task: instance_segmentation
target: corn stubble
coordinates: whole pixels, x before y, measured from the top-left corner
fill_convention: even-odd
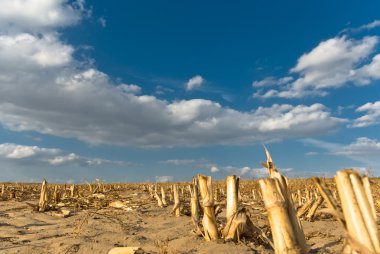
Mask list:
[[[204,236],[207,241],[219,239],[219,234],[216,221],[214,202],[212,186],[212,181],[211,176],[198,175],[199,188],[202,200],[202,205],[204,212],[202,221],[204,232]]]
[[[268,217],[272,232],[273,240],[275,249],[275,253],[291,253],[297,254],[306,253],[310,250],[306,243],[305,236],[300,222],[296,214],[290,192],[288,190],[287,179],[279,173],[274,164],[269,151],[265,148],[267,156],[267,163],[262,163],[269,171],[269,178],[259,180],[260,188],[262,193],[265,206],[268,213]]]
[[[138,201],[134,204],[119,199],[118,191],[127,189],[131,187],[146,193],[157,206],[176,217],[181,216],[191,216],[191,221],[196,227],[196,235],[202,235],[206,241],[215,241],[219,243],[230,241],[245,243],[254,239],[261,238],[260,244],[273,247],[275,253],[303,254],[308,252],[311,248],[307,245],[301,222],[302,220],[313,221],[324,218],[331,219],[332,214],[341,224],[345,232],[345,238],[342,253],[348,254],[359,253],[380,254],[380,239],[378,230],[376,210],[380,208],[380,189],[378,184],[371,190],[372,180],[351,169],[338,171],[334,180],[316,178],[301,180],[289,180],[280,173],[277,169],[267,148],[265,148],[267,162],[261,164],[269,170],[269,177],[258,181],[245,181],[234,175],[227,176],[225,181],[212,181],[211,176],[199,175],[193,178],[191,183],[129,184],[105,184],[98,180],[93,183],[70,185],[51,185],[45,180],[40,184],[2,184],[0,199],[5,200],[14,199],[25,200],[32,195],[39,202],[31,205],[37,212],[45,212],[63,218],[71,215],[73,210],[84,209],[96,209],[93,213],[89,212],[87,217],[80,225],[79,230],[75,229],[76,234],[80,234],[81,228],[85,227],[86,221],[100,209],[120,209],[127,213],[145,204]],[[271,238],[259,228],[256,220],[250,213],[255,210],[259,210],[260,217],[266,212],[271,232]],[[218,215],[225,206],[225,218]]]

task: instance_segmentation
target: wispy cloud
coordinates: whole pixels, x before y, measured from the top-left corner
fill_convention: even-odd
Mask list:
[[[199,88],[203,85],[204,81],[203,77],[199,75],[197,75],[189,79],[187,83],[186,84],[186,90],[189,91],[194,90]]]
[[[305,143],[309,144],[322,149],[329,155],[346,157],[352,160],[357,161],[363,163],[363,166],[366,167],[371,166],[380,167],[380,162],[378,159],[380,156],[380,141],[375,139],[371,139],[366,137],[360,137],[353,142],[349,144],[342,144],[324,141],[310,138],[301,140]]]
[[[0,160],[1,160],[13,163],[27,163],[33,165],[59,166],[68,165],[78,165],[86,167],[92,166],[107,165],[112,165],[125,166],[129,164],[128,162],[124,161],[116,161],[80,156],[73,153],[66,153],[60,149],[54,148],[44,148],[36,146],[32,146],[20,145],[12,143],[4,143],[0,145]]]
[[[375,20],[371,22],[360,26],[359,27],[355,27],[347,28],[343,29],[339,34],[353,33],[357,33],[370,30],[375,28],[380,27],[380,20]]]
[[[164,164],[177,165],[193,165],[205,162],[202,160],[185,159],[171,159],[169,160],[163,161],[159,161],[160,164]]]
[[[104,17],[100,17],[99,19],[98,17],[98,21],[100,25],[104,28],[107,26],[107,22],[105,18]]]
[[[155,177],[156,181],[157,182],[165,183],[169,182],[172,182],[174,178],[173,176],[157,176]]]
[[[273,86],[277,85],[281,85],[286,84],[293,80],[293,77],[289,76],[284,77],[279,79],[276,78],[271,76],[272,77],[267,77],[262,80],[256,81],[253,82],[252,85],[254,88],[260,88]]]

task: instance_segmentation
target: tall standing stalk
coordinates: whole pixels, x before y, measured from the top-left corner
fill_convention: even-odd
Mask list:
[[[235,176],[237,175],[230,175],[232,176],[227,176],[226,181],[226,191],[227,195],[226,210],[226,217],[227,221],[237,212],[238,208],[238,203],[239,179]]]
[[[193,182],[191,186],[189,186],[189,190],[191,198],[190,201],[191,209],[191,213],[192,221],[197,225],[198,225],[200,216],[199,211],[199,202],[198,183],[198,179],[194,177],[193,180]]]
[[[158,206],[162,208],[163,207],[163,203],[160,196],[158,195],[157,190],[157,183],[155,186],[154,193],[154,197],[156,198],[158,205]]]
[[[180,204],[179,188],[177,184],[174,184],[173,186],[174,202],[174,206],[172,211],[174,212],[176,217],[179,217],[181,214],[180,210],[181,202]]]
[[[268,212],[268,216],[270,223],[274,240],[275,249],[275,253],[307,253],[309,249],[306,243],[305,236],[300,222],[296,214],[292,198],[288,188],[287,180],[276,168],[269,152],[265,146],[267,158],[267,163],[262,163],[262,165],[269,169],[270,179],[261,179],[259,182],[265,206]]]
[[[295,231],[291,220],[288,213],[286,197],[283,196],[280,185],[279,180],[276,178],[260,179],[259,182],[264,201],[265,207],[268,213],[268,217],[270,224],[272,232],[276,254],[285,253],[292,253],[296,254],[307,253],[307,251],[303,251],[302,244],[298,241],[296,231]]]
[[[212,180],[210,176],[198,175],[199,186],[200,192],[202,198],[202,202],[204,213],[203,219],[202,221],[204,229],[204,236],[207,241],[219,239],[219,233],[217,227],[215,213],[213,196],[212,185]]]
[[[46,210],[48,203],[48,184],[45,178],[44,181],[42,183],[40,197],[39,203],[38,205],[38,209],[40,212],[44,212]]]
[[[166,206],[168,205],[166,199],[166,194],[163,186],[161,186],[161,196],[163,205]]]
[[[60,196],[58,191],[58,187],[59,186],[55,185],[53,195],[53,199],[56,204],[59,203],[60,199]]]
[[[71,185],[70,190],[70,194],[71,198],[73,198],[77,196],[77,189],[75,185],[73,185],[75,184]]]

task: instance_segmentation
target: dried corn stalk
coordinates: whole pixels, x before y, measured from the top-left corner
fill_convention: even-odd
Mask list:
[[[256,193],[255,189],[252,189],[252,196],[253,200],[256,200]]]
[[[178,217],[181,215],[180,207],[181,205],[179,193],[179,188],[177,184],[173,185],[174,202],[174,204],[172,212],[175,213],[175,216]]]
[[[42,183],[41,189],[40,198],[38,206],[38,210],[39,212],[43,212],[47,209],[48,203],[48,184],[45,178],[44,181]]]
[[[238,210],[239,193],[239,177],[233,176],[227,176],[226,180],[227,192],[226,218],[227,222],[225,226],[222,231],[222,234],[225,240],[240,241],[240,238],[243,234],[248,235],[254,235],[259,237],[273,246],[271,242],[260,229],[255,226],[250,219],[248,212],[245,208],[239,209]]]
[[[191,198],[190,197],[191,213],[192,221],[197,225],[198,225],[200,216],[199,211],[199,203],[198,184],[198,179],[194,177],[193,180],[193,182],[191,186],[188,186]]]
[[[166,194],[164,189],[162,185],[161,188],[161,197],[163,205],[166,206],[168,205],[166,199]]]
[[[343,212],[346,223],[348,238],[347,245],[345,249],[344,248],[345,253],[354,253],[361,249],[365,249],[367,253],[380,253],[380,238],[372,208],[370,202],[374,202],[368,198],[368,190],[366,193],[363,181],[358,172],[349,169],[338,171],[335,178],[339,195],[342,205]],[[351,243],[354,241],[358,242],[359,247],[358,247]]]
[[[214,201],[218,202],[219,200],[219,193],[220,195],[219,190],[217,187],[214,191]]]
[[[74,184],[70,186],[70,197],[73,198],[77,196],[77,189],[75,185]]]
[[[58,191],[58,187],[56,184],[54,190],[53,194],[53,198],[55,203],[58,204],[60,201],[60,196]]]
[[[217,227],[216,221],[214,204],[212,186],[212,180],[210,176],[198,175],[199,186],[200,192],[202,199],[202,204],[204,209],[204,214],[202,222],[204,230],[204,236],[207,241],[219,239],[219,233]]]
[[[227,176],[226,181],[226,191],[227,195],[226,210],[226,220],[227,222],[225,227],[222,232],[223,235],[226,240],[231,239],[235,240],[239,240],[240,236],[244,231],[244,228],[247,223],[248,218],[245,212],[238,212],[238,202],[239,182],[239,178],[237,178],[235,174],[231,176]]]
[[[346,224],[341,208],[336,201],[330,189],[323,183],[321,179],[316,177],[312,177],[313,182],[314,182],[317,187],[323,198],[326,202],[330,210],[330,213],[334,214],[338,220],[343,226],[345,228],[346,228]]]
[[[274,164],[269,152],[265,146],[267,158],[267,163],[262,163],[262,165],[269,169],[270,177],[269,179],[263,179],[259,180],[261,191],[266,209],[268,213],[268,217],[270,224],[274,241],[275,253],[298,253],[302,254],[308,252],[309,248],[307,245],[302,227],[294,209],[294,205],[289,191],[287,185],[287,179],[279,173]]]
[[[311,221],[312,221],[314,217],[319,206],[323,203],[323,199],[322,197],[318,197],[317,200],[315,200],[312,206],[309,210],[306,216],[306,220]]]
[[[226,217],[227,221],[237,212],[238,208],[238,202],[239,182],[239,178],[237,178],[235,174],[231,176],[227,176],[226,181],[226,191],[227,195],[226,208]]]
[[[159,207],[162,207],[160,208],[164,207],[163,204],[163,203],[160,196],[158,195],[157,190],[157,185],[155,185],[154,196],[156,199]]]
[[[312,206],[314,201],[315,200],[311,199],[310,200],[306,202],[303,206],[301,206],[297,213],[297,216],[300,218],[305,215]]]
[[[282,194],[280,184],[277,178],[260,179],[259,181],[260,187],[262,192],[264,201],[265,207],[268,213],[268,217],[273,237],[274,245],[275,249],[275,253],[307,253],[307,251],[303,251],[301,245],[297,239],[297,235],[293,227],[291,219],[289,218],[288,209],[288,205],[286,199],[286,197]]]
[[[376,221],[377,221],[376,210],[372,194],[370,186],[369,177],[367,176],[363,176],[362,178],[364,190],[370,205],[373,216],[375,220]]]
[[[297,192],[298,200],[298,206],[301,207],[302,205],[302,197],[301,192],[298,188]]]

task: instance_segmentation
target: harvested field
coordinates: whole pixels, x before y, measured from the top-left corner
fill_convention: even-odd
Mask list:
[[[181,215],[177,217],[172,211],[174,203],[171,184],[157,184],[159,190],[162,186],[166,191],[168,206],[158,207],[157,200],[152,196],[153,186],[148,184],[109,184],[75,185],[75,192],[72,186],[51,184],[48,185],[49,192],[57,194],[49,195],[48,206],[45,212],[38,212],[35,206],[39,201],[41,184],[19,184],[5,183],[0,205],[0,253],[106,253],[114,247],[128,246],[141,248],[141,253],[275,253],[267,242],[256,235],[241,236],[238,242],[226,241],[221,238],[214,241],[206,241],[201,235],[196,233],[197,229],[191,218],[190,205],[190,193],[186,187],[191,183],[178,183],[181,203]],[[312,219],[301,218],[307,244],[310,248],[310,253],[339,253],[343,246],[344,238],[344,229],[333,216],[322,212],[327,203],[323,202]],[[258,181],[240,181],[240,195],[239,208],[245,207],[252,222],[268,237],[272,237],[266,212],[259,190]],[[320,195],[310,179],[289,180],[289,187],[298,207],[298,199],[302,204]],[[215,204],[221,208],[221,213],[217,214],[216,221],[219,229],[226,224],[226,203],[225,182],[216,180],[213,184],[215,194]],[[371,179],[377,212],[378,212],[380,179]],[[331,179],[326,179],[327,183],[335,193],[335,185]],[[121,208],[109,207],[114,206],[122,206]],[[301,198],[296,197],[301,192]],[[65,211],[70,214],[64,215]]]

